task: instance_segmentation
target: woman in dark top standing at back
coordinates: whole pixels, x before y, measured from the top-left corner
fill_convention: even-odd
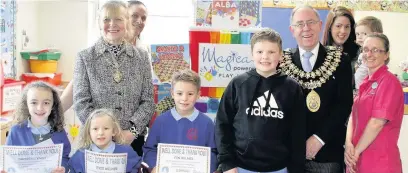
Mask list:
[[[322,44],[325,46],[331,46],[342,47],[343,53],[347,54],[350,59],[353,73],[353,75],[355,70],[354,65],[358,57],[358,52],[360,48],[356,43],[355,26],[355,21],[353,15],[350,10],[342,6],[337,6],[331,10],[328,14],[326,19],[326,23],[322,40]],[[353,80],[353,86],[354,84],[354,78]]]

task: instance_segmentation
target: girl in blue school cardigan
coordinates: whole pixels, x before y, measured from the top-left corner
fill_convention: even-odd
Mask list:
[[[105,109],[97,109],[89,115],[80,133],[80,137],[78,143],[78,148],[77,152],[73,155],[69,161],[68,166],[71,173],[85,173],[85,150],[89,150],[94,152],[107,153],[127,153],[127,160],[126,173],[137,173],[138,169],[140,165],[141,158],[137,154],[129,145],[121,145],[125,142],[123,137],[121,128],[117,119],[115,115],[112,111]]]
[[[6,140],[6,145],[15,146],[32,146],[51,139],[54,144],[63,144],[63,149],[62,162],[61,167],[54,168],[53,173],[64,173],[66,169],[65,168],[69,159],[69,154],[71,150],[71,146],[64,128],[64,120],[62,106],[57,91],[51,86],[43,82],[35,82],[26,86],[22,94],[22,96],[14,114],[14,119],[16,124],[12,126],[9,134]]]

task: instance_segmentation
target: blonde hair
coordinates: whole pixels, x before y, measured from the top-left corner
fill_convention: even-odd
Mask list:
[[[110,18],[120,17],[124,20],[125,26],[125,34],[124,41],[128,37],[130,29],[129,18],[128,14],[127,13],[127,5],[125,2],[117,0],[112,0],[107,2],[101,7],[101,8],[99,12],[98,19],[99,27],[101,24],[102,20],[107,17]]]
[[[187,82],[192,84],[197,87],[197,91],[200,91],[201,83],[201,81],[199,75],[195,72],[189,69],[185,69],[177,72],[173,74],[171,83],[173,88],[177,82]]]
[[[367,16],[361,19],[357,22],[356,27],[359,26],[364,26],[368,27],[371,31],[372,32],[383,33],[383,29],[381,20],[373,16]]]
[[[92,112],[88,117],[85,123],[82,127],[80,133],[77,148],[80,149],[88,149],[93,142],[90,135],[90,131],[91,121],[96,118],[99,117],[107,116],[111,118],[112,119],[113,129],[115,136],[113,137],[113,141],[118,144],[124,144],[125,142],[120,125],[113,111],[106,109],[97,109]]]
[[[28,109],[27,100],[27,95],[29,90],[34,88],[39,89],[44,89],[52,93],[53,101],[52,109],[48,118],[48,122],[49,122],[52,130],[55,131],[59,132],[64,130],[64,121],[63,110],[59,95],[58,94],[55,88],[47,83],[40,81],[36,82],[34,82],[27,85],[24,89],[22,93],[19,101],[16,107],[14,114],[14,123],[22,125],[25,121],[29,119],[31,116]]]
[[[115,17],[122,16],[122,14],[123,12],[125,18],[123,19],[128,19],[127,10],[127,6],[124,2],[116,0],[112,0],[107,2],[101,7],[99,14],[99,20],[103,18],[100,17]],[[105,16],[102,16],[103,15]]]

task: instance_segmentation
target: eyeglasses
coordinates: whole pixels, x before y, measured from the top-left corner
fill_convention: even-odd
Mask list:
[[[367,48],[363,48],[362,51],[362,52],[366,54],[370,52],[373,54],[377,54],[386,52],[387,51],[376,48],[371,49]]]
[[[304,22],[299,22],[295,24],[293,24],[291,25],[297,28],[301,28],[305,27],[306,24],[308,27],[309,27],[318,23],[320,21],[311,20]]]

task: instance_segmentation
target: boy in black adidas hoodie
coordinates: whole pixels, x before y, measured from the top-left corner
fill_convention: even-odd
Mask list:
[[[299,173],[304,172],[304,167],[306,155],[306,108],[301,87],[298,83],[289,77],[279,72],[278,65],[280,60],[282,60],[282,41],[280,35],[275,31],[271,29],[265,29],[254,34],[251,40],[252,57],[255,65],[255,69],[235,77],[228,85],[222,97],[216,118],[216,140],[217,148],[219,153],[218,158],[221,168],[224,173],[260,172],[275,173]]]

